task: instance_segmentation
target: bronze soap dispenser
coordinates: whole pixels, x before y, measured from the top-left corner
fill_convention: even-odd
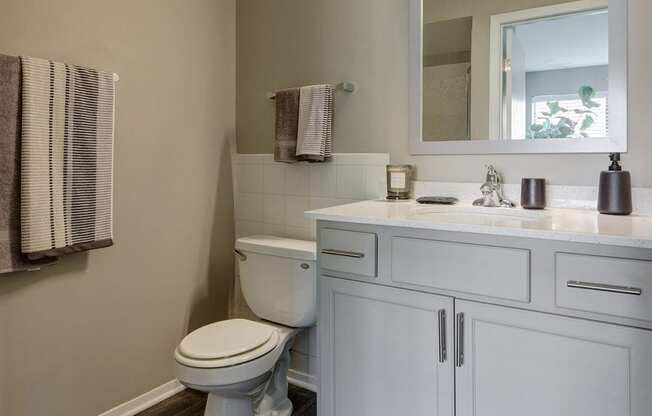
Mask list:
[[[628,171],[623,171],[619,163],[620,159],[620,153],[611,153],[610,158],[612,163],[609,167],[608,171],[602,171],[600,175],[598,197],[598,210],[601,214],[618,215],[629,215],[632,211],[632,197],[631,176]]]

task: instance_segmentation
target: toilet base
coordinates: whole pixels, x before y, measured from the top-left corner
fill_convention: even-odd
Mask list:
[[[290,357],[290,350],[294,339],[290,339],[286,344],[272,371],[255,379],[232,385],[211,388],[185,383],[189,387],[209,393],[204,416],[291,416],[293,408],[292,404],[288,397],[288,386],[287,379]]]
[[[222,395],[213,393],[209,393],[204,414],[206,416],[249,416],[253,415],[252,401],[250,397],[226,397]]]
[[[262,395],[255,400],[255,415],[260,416],[291,416],[293,408],[292,404],[288,397],[288,386],[287,377],[290,359],[290,350],[294,340],[292,339],[286,344],[283,352],[279,358],[265,387],[262,392]]]

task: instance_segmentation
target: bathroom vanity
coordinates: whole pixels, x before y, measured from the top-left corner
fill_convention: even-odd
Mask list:
[[[307,212],[306,216],[317,220],[319,294],[320,416],[402,415],[513,416],[649,416],[652,411],[652,216],[606,217],[591,211],[555,209],[533,212],[516,209],[424,206],[409,202],[368,201]]]

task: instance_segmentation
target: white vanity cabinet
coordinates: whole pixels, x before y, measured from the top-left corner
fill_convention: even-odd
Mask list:
[[[652,322],[649,310],[652,281],[652,250],[554,241],[338,222],[318,221],[318,227],[320,387],[319,416],[394,416],[398,415],[515,416],[652,416]],[[374,260],[375,267],[356,265],[349,252],[365,252],[361,259]],[[344,256],[351,266],[333,260],[334,253]],[[357,240],[370,242],[351,247]],[[358,270],[377,270],[363,275]]]
[[[452,359],[452,330],[453,298],[421,293],[334,278],[320,277],[320,299],[319,330],[322,359],[319,415],[358,416],[404,415],[417,416],[452,416],[454,412],[454,379]]]

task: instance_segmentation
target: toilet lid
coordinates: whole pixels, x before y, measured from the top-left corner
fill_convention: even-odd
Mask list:
[[[178,349],[183,356],[194,359],[211,360],[237,356],[261,347],[269,341],[275,331],[272,326],[244,319],[232,319],[214,323],[195,330],[183,339]]]

